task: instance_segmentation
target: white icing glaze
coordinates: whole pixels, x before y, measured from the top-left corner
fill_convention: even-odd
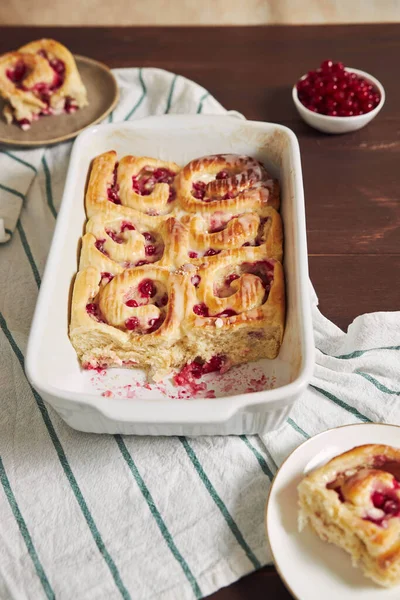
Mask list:
[[[367,510],[367,517],[377,521],[383,518],[385,515],[384,511],[378,508],[372,507]]]
[[[206,183],[207,184],[215,179],[215,176],[211,174],[207,173],[205,173],[198,176],[196,176],[195,181],[198,182]]]

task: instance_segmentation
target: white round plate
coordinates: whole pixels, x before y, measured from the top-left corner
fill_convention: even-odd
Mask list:
[[[333,545],[322,541],[307,527],[299,534],[297,523],[297,486],[305,474],[322,465],[335,456],[356,446],[373,443],[391,445],[400,448],[400,426],[377,424],[362,424],[340,427],[326,431],[305,442],[290,455],[278,471],[271,488],[266,511],[266,528],[276,568],[289,591],[298,600],[400,600],[400,586],[389,589],[382,588],[363,576],[361,569],[352,567],[350,555]]]

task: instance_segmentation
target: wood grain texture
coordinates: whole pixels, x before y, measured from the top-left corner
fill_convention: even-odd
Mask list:
[[[299,137],[302,155],[306,203],[310,274],[319,297],[321,310],[340,327],[346,328],[356,316],[365,312],[400,309],[400,209],[399,190],[400,160],[400,118],[398,110],[400,98],[400,82],[397,76],[400,47],[400,25],[367,25],[363,26],[180,28],[0,28],[0,53],[39,37],[54,37],[78,53],[103,61],[112,67],[144,66],[165,68],[195,80],[208,89],[226,107],[238,110],[251,119],[279,122],[291,127]],[[299,118],[292,104],[290,89],[297,78],[329,56],[373,74],[385,85],[388,100],[380,115],[367,128],[344,136],[326,136],[307,127]],[[212,595],[212,600],[286,600],[290,598],[274,569],[265,568]]]
[[[388,22],[398,22],[400,18],[400,5],[398,0],[304,0],[297,2],[290,0],[212,0],[204,0],[197,2],[190,0],[177,0],[168,3],[167,0],[148,0],[144,2],[132,2],[128,0],[113,0],[112,7],[105,1],[93,0],[77,1],[49,0],[7,0],[0,3],[0,22],[7,25],[86,25],[97,25],[101,26],[122,25],[245,25],[349,23]]]
[[[287,590],[273,567],[268,566],[248,576],[243,578],[232,585],[222,589],[208,597],[207,600],[292,600],[293,598]]]

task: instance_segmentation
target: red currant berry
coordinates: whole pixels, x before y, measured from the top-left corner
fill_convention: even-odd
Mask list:
[[[194,305],[193,308],[193,312],[197,315],[203,317],[208,317],[209,315],[209,310],[205,303],[199,303],[201,304]]]
[[[325,101],[326,108],[329,110],[333,110],[336,109],[337,105],[337,102],[332,98],[328,97]]]
[[[311,82],[310,83],[314,81],[318,75],[317,71],[309,71],[307,75],[307,79]]]
[[[355,81],[351,84],[351,88],[353,92],[358,96],[364,92],[363,88],[361,87],[357,81]]]
[[[332,70],[333,64],[334,64],[332,60],[326,59],[328,60],[324,60],[321,64],[320,67],[323,73],[330,73]]]
[[[379,94],[375,94],[373,100],[374,104],[377,105],[378,105],[380,101],[380,97]]]
[[[306,92],[310,89],[311,85],[310,86],[310,81],[306,78],[307,79],[303,79],[298,82],[297,83],[296,87],[299,92]]]
[[[130,317],[125,321],[125,325],[126,329],[131,330],[132,330],[136,329],[139,325],[139,319],[136,317]]]
[[[336,102],[341,103],[344,101],[345,97],[345,93],[342,91],[338,91],[334,93],[333,97]]]
[[[156,287],[150,279],[146,279],[142,280],[138,287],[139,293],[144,297],[153,297],[157,293],[157,289]]]
[[[338,116],[347,117],[366,113],[374,109],[381,102],[381,97],[376,88],[368,81],[354,73],[346,70],[341,62],[333,63],[331,59],[325,59],[319,68],[310,72],[296,84],[299,101],[310,111],[331,116]]]
[[[340,73],[344,72],[344,64],[341,62],[337,62],[332,65],[332,71],[336,73]]]
[[[371,102],[367,101],[362,104],[362,108],[364,112],[370,112],[374,107],[374,106]]]
[[[131,307],[138,307],[138,302],[136,300],[132,299],[131,299],[126,302],[126,306]]]
[[[334,93],[338,88],[337,83],[333,82],[334,81],[329,81],[326,85],[325,89],[326,93],[330,95]]]
[[[153,236],[148,232],[146,232],[142,234],[146,241],[150,242],[154,242],[155,240]]]

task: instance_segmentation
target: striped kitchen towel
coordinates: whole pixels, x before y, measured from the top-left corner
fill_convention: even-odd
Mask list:
[[[316,297],[312,299],[317,362],[312,383],[280,431],[260,436],[190,438],[148,438],[84,434],[70,429],[28,384],[24,374],[24,354],[35,302],[61,198],[72,143],[66,143],[53,148],[22,152],[2,149],[0,153],[0,215],[11,235],[16,220],[16,231],[10,241],[0,246],[0,385],[3,397],[0,418],[0,596],[1,600],[80,599],[183,600],[201,598],[271,561],[263,529],[264,507],[273,473],[289,452],[307,438],[330,427],[349,423],[377,421],[400,424],[400,313],[377,313],[356,318],[346,335],[318,312]],[[200,86],[179,76],[156,69],[116,69],[122,99],[109,120],[131,120],[151,114],[174,113],[226,113],[225,109]]]

